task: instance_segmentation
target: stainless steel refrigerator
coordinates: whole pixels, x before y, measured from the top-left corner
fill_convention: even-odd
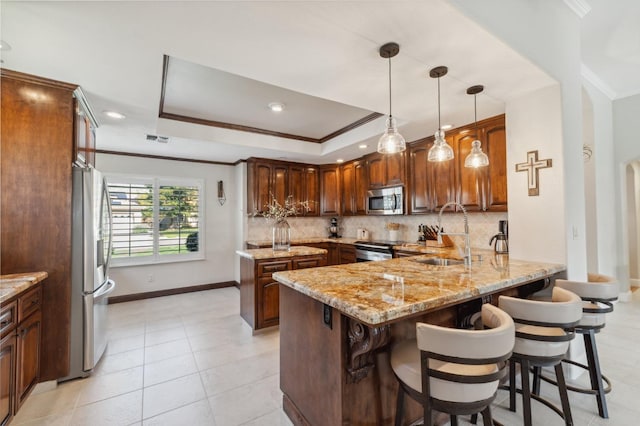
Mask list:
[[[115,288],[115,282],[109,278],[109,266],[111,258],[112,240],[112,226],[111,205],[107,185],[101,173],[92,167],[74,167],[72,201],[73,206],[72,231],[72,276],[70,354],[70,374],[60,381],[89,375],[105,352],[107,344],[107,308],[108,296]]]

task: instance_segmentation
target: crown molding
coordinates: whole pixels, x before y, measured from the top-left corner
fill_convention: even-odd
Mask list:
[[[611,100],[617,99],[618,94],[607,84],[597,75],[589,68],[583,63],[581,63],[581,76],[589,82],[604,94]]]
[[[583,18],[591,9],[591,7],[586,0],[564,0],[564,2],[579,18]]]

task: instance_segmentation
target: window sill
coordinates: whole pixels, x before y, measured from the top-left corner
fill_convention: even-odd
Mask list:
[[[125,261],[115,262],[113,259],[110,267],[115,269],[120,268],[166,264],[188,262],[205,260],[205,255],[199,255],[197,256],[182,256],[178,257],[156,258],[146,258],[138,260],[131,260],[129,259]]]

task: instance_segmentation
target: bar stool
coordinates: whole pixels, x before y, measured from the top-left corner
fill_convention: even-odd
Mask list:
[[[436,410],[450,415],[452,426],[457,425],[457,415],[466,415],[482,412],[485,425],[492,425],[490,405],[495,398],[500,379],[506,375],[506,362],[509,358],[514,344],[514,323],[510,316],[495,306],[484,304],[481,311],[482,324],[489,330],[462,330],[421,323],[416,324],[417,340],[407,340],[394,347],[391,352],[391,365],[399,383],[395,424],[402,425],[405,393],[423,405],[425,426],[432,426],[432,410]]]
[[[516,325],[516,333],[515,344],[510,361],[509,376],[510,410],[515,412],[516,404],[516,392],[522,393],[523,403],[524,426],[532,426],[531,411],[531,398],[543,403],[562,417],[567,425],[573,424],[561,362],[567,352],[570,341],[574,338],[573,327],[577,325],[582,315],[582,301],[575,293],[554,286],[551,302],[529,300],[503,296],[499,296],[499,307],[509,314],[513,319]],[[554,365],[556,374],[562,407],[562,411],[550,402],[531,392],[529,377],[530,367],[541,367]],[[522,388],[516,390],[515,377],[515,363],[520,363]]]
[[[605,325],[606,314],[613,311],[613,301],[617,300],[619,292],[619,285],[615,278],[598,274],[588,274],[587,282],[574,281],[558,279],[555,284],[556,286],[570,291],[580,296],[583,302],[582,309],[582,317],[579,323],[575,328],[575,332],[582,334],[587,358],[587,365],[566,358],[562,361],[588,370],[591,384],[591,389],[566,385],[569,390],[577,392],[596,395],[599,415],[603,418],[608,418],[608,411],[605,396],[611,389],[611,384],[609,379],[601,373],[595,336]],[[537,369],[534,372],[534,393],[539,394],[540,378],[550,383],[557,384],[554,380],[541,374],[541,370]],[[608,385],[605,389],[603,381]]]

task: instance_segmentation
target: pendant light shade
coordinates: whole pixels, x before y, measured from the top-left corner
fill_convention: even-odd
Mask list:
[[[489,165],[489,160],[487,155],[482,151],[481,142],[478,138],[479,136],[477,122],[477,110],[476,95],[482,92],[484,88],[481,84],[476,86],[473,86],[467,89],[467,94],[470,94],[474,96],[474,118],[476,134],[476,139],[472,143],[472,150],[465,159],[464,166],[468,168],[474,168],[485,167]]]
[[[389,80],[389,115],[386,121],[385,131],[378,141],[377,152],[384,154],[392,154],[404,151],[406,150],[406,143],[404,137],[398,132],[395,118],[392,115],[392,102],[391,79],[391,58],[395,56],[399,53],[399,44],[391,42],[381,46],[379,52],[381,57],[388,59],[389,70],[388,74]]]
[[[441,127],[440,106],[440,78],[448,73],[448,68],[445,66],[439,66],[430,70],[430,77],[438,79],[438,129],[435,133],[435,139],[434,144],[430,149],[428,153],[428,161],[433,162],[441,162],[450,160],[454,158],[454,152],[450,145],[447,144],[444,132]]]

